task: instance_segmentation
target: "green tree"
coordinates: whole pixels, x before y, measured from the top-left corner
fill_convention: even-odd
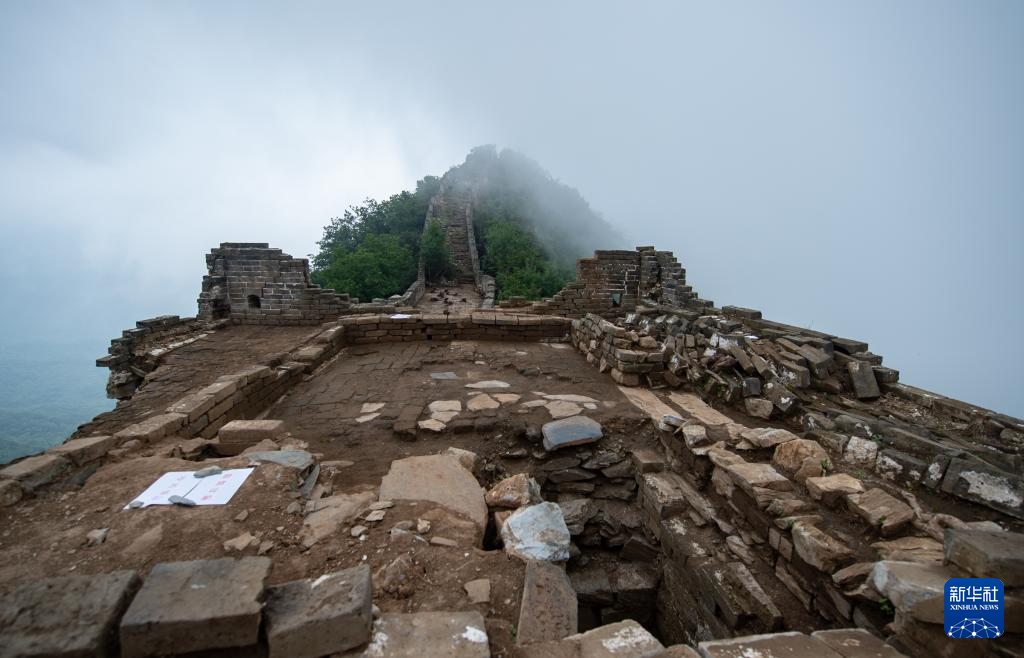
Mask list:
[[[521,296],[531,299],[538,299],[553,295],[571,278],[571,274],[551,261],[538,243],[532,231],[520,224],[510,221],[491,217],[486,220],[483,241],[483,270],[495,277],[499,299],[505,299],[511,296]]]
[[[377,297],[387,297],[394,294],[401,294],[416,277],[418,267],[412,250],[403,244],[399,236],[368,234],[348,253],[341,247],[327,258],[328,265],[312,274],[314,282],[341,292],[346,292],[364,301]]]
[[[449,277],[453,269],[451,253],[446,237],[446,226],[440,219],[434,218],[429,220],[421,238],[420,252],[424,267],[424,272],[427,280],[436,281],[443,277]]]
[[[383,297],[402,292],[415,280],[417,274],[421,231],[430,200],[440,190],[440,179],[432,175],[418,181],[415,192],[404,191],[379,202],[369,198],[363,204],[346,209],[342,216],[333,218],[325,228],[322,239],[318,243],[318,252],[311,256],[312,271],[310,276],[314,282],[363,299]],[[365,261],[378,256],[384,260],[379,266]]]

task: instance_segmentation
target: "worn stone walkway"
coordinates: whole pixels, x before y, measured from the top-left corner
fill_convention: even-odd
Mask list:
[[[482,301],[481,295],[473,283],[464,283],[456,286],[443,286],[429,285],[426,292],[417,306],[425,313],[462,313],[480,308]]]

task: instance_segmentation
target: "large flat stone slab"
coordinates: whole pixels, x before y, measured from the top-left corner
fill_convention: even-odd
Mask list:
[[[672,392],[668,395],[671,402],[678,406],[688,417],[706,426],[726,425],[734,422],[729,417],[717,411],[696,395],[685,393]]]
[[[1019,519],[1024,519],[1024,479],[1019,475],[1000,470],[973,460],[954,458],[950,462],[940,488],[945,492],[984,505],[1011,515]]]
[[[379,495],[379,500],[424,500],[437,503],[470,519],[477,525],[481,539],[487,525],[487,506],[484,499],[485,493],[471,472],[466,469],[457,457],[446,454],[410,457],[392,462],[389,471],[382,480]]]
[[[62,455],[69,458],[76,465],[80,465],[103,458],[110,449],[115,447],[114,437],[109,435],[102,435],[73,439],[46,451],[50,454]]]
[[[141,583],[135,571],[117,571],[95,576],[76,575],[42,579],[24,584],[0,596],[0,656],[16,656],[22,658],[71,658],[114,657],[118,655],[115,640],[118,621]]]
[[[664,647],[655,637],[635,621],[629,619],[599,627],[578,636],[580,655],[589,658],[654,658],[663,654]]]
[[[817,631],[810,634],[812,638],[827,645],[831,649],[845,658],[900,658],[906,655],[901,653],[864,629],[854,628]]]
[[[601,424],[587,416],[575,416],[546,423],[542,428],[544,450],[551,451],[566,447],[591,443],[595,442],[602,438],[603,434]]]
[[[622,386],[617,387],[627,399],[635,406],[646,413],[655,425],[659,423],[665,415],[677,416],[677,411],[659,398],[656,394],[651,391],[646,389]]]
[[[218,430],[218,453],[222,455],[236,455],[264,440],[274,440],[284,432],[284,422],[280,420],[266,420],[235,420],[229,422]]]
[[[438,656],[449,658],[490,658],[489,642],[483,617],[478,611],[465,612],[446,612],[386,613],[374,622],[371,640],[368,646],[342,655],[348,658],[424,658]]]
[[[313,505],[313,509],[305,518],[300,534],[300,538],[304,547],[308,548],[320,541],[336,533],[345,525],[352,521],[372,504],[374,497],[373,492],[359,492],[351,494],[339,494],[318,500]]]
[[[843,658],[842,654],[837,653],[824,643],[798,632],[783,633],[751,636],[701,642],[698,646],[700,654],[705,658],[765,658],[769,657],[804,658]]]
[[[850,510],[859,516],[869,525],[878,529],[881,535],[886,536],[896,535],[914,519],[914,512],[910,506],[878,488],[873,488],[862,494],[852,494],[848,496],[847,503]]]
[[[72,461],[62,454],[41,454],[26,458],[0,469],[0,479],[9,479],[18,481],[25,490],[30,492],[52,482],[62,475],[72,467]]]
[[[999,578],[1006,587],[1017,587],[1024,586],[1024,534],[1018,533],[960,529],[961,530],[947,529],[944,538],[944,551],[945,559],[978,578]]]
[[[315,658],[354,648],[368,642],[371,634],[372,612],[371,574],[367,564],[313,578],[303,579],[268,588],[266,607],[266,635],[270,658]]]
[[[129,607],[120,624],[121,651],[124,658],[139,658],[209,650],[251,647],[258,643],[264,586],[272,564],[270,559],[262,557],[247,557],[239,560],[223,559],[165,563],[157,564],[150,572],[142,588]]]
[[[563,568],[548,562],[529,561],[527,565],[518,623],[517,644],[525,645],[562,639],[576,633],[578,629],[578,610],[577,597],[571,581]]]
[[[684,658],[700,657],[686,646],[683,650],[666,649],[655,637],[634,620],[628,619],[596,628],[584,633],[571,636],[559,641],[551,641],[518,647],[516,654],[517,658],[671,658],[677,656]]]
[[[898,610],[920,621],[938,624],[943,623],[944,609],[944,587],[946,580],[960,575],[950,568],[937,565],[905,562],[881,561],[876,563],[869,577],[869,581],[878,592],[889,599]]]

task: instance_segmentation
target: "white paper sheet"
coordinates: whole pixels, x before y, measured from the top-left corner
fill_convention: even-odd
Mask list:
[[[170,472],[163,475],[132,501],[140,501],[143,507],[151,505],[172,505],[168,498],[175,495],[190,499],[198,505],[224,505],[231,499],[255,467],[236,469],[228,469],[219,474],[200,478],[194,477],[193,472]]]

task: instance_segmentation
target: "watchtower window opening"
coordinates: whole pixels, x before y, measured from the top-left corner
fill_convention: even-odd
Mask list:
[[[247,302],[248,308],[253,309],[257,309],[261,308],[261,301],[259,296],[255,295],[248,295]]]

